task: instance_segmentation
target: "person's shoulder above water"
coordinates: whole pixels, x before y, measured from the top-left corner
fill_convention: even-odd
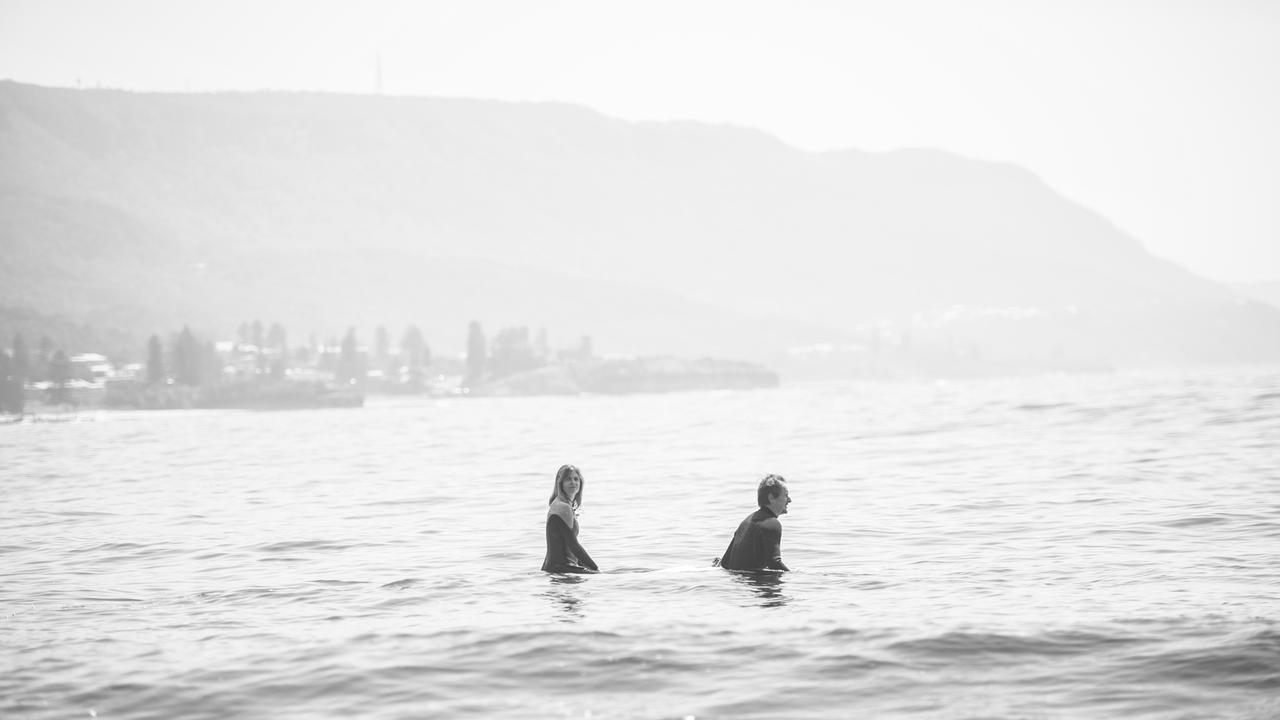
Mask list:
[[[752,520],[758,525],[760,529],[767,531],[774,531],[781,532],[782,527],[781,522],[775,513],[767,508],[762,508],[753,513]]]
[[[559,498],[555,498],[548,506],[548,518],[557,517],[564,522],[567,527],[572,528],[575,522],[575,516],[573,507],[567,502]]]

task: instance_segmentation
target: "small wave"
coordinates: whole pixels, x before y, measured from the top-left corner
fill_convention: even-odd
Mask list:
[[[949,424],[940,426],[924,427],[911,427],[875,432],[858,433],[847,437],[848,440],[855,441],[887,439],[899,437],[910,437],[945,433],[966,427],[958,424]]]
[[[407,578],[391,582],[379,586],[383,589],[404,589],[418,585],[422,581],[417,578]]]
[[[1068,500],[1058,501],[1054,501],[1048,504],[1070,505],[1085,504],[1116,504],[1115,498],[1091,496],[1082,496]],[[1079,474],[1084,477],[1087,474]]]
[[[879,638],[885,638],[900,637],[900,631],[888,628],[874,629],[855,628],[842,626],[822,633],[820,637],[837,641],[844,642],[855,640],[875,640]]]
[[[69,562],[69,565],[89,565],[96,566],[104,562],[128,560],[132,561],[144,559],[151,560],[168,557],[185,556],[189,551],[181,548],[154,544],[126,543],[104,543],[97,545],[79,548],[70,552],[77,557]]]
[[[1012,506],[1011,503],[1004,500],[996,499],[990,500],[983,500],[965,503],[960,503],[941,508],[937,512],[941,514],[947,514],[959,512],[996,510]]]
[[[486,653],[491,650],[518,649],[523,652],[532,647],[552,652],[573,652],[577,649],[599,643],[622,642],[631,647],[636,639],[618,632],[599,630],[590,630],[569,634],[536,630],[518,630],[483,635],[455,646],[455,650],[462,654],[469,652]]]
[[[438,504],[439,498],[422,498],[420,499],[410,499],[380,500],[364,502],[359,504],[360,507],[387,507],[406,506],[429,505]]]
[[[1230,521],[1235,518],[1223,515],[1205,515],[1203,516],[1195,516],[1157,522],[1154,524],[1166,527],[1178,528],[1191,527],[1216,524]]]
[[[113,552],[148,549],[150,547],[142,543],[105,543],[89,547],[81,548],[74,551],[78,553],[93,552]]]
[[[1077,405],[1072,408],[1071,413],[1092,416],[1096,416],[1105,415],[1116,412],[1124,412],[1143,408],[1143,405],[1131,404],[1119,404],[1115,405]]]
[[[1240,413],[1231,415],[1216,415],[1205,420],[1205,425],[1241,425],[1262,422],[1274,418],[1270,415],[1250,413]]]
[[[323,586],[336,587],[362,586],[369,584],[364,581],[325,579],[317,579],[310,581],[314,584]]]
[[[920,657],[933,657],[940,660],[972,655],[997,656],[1003,655],[1014,656],[1036,655],[1041,656],[1064,656],[1090,653],[1109,647],[1146,642],[1142,639],[1089,632],[1063,632],[1032,636],[1021,636],[992,633],[974,633],[954,631],[935,636],[892,643],[886,649]]]
[[[212,603],[223,602],[251,602],[269,597],[275,597],[279,592],[277,588],[269,587],[249,587],[231,590],[218,590],[198,592],[190,596],[193,600]]]
[[[241,553],[216,551],[214,552],[206,552],[192,556],[193,559],[200,560],[212,560],[216,559],[241,556]]]
[[[269,553],[279,553],[303,550],[342,551],[356,546],[351,544],[338,543],[326,540],[303,540],[299,541],[286,541],[256,546],[256,550]]]
[[[1021,411],[1040,411],[1051,410],[1074,407],[1074,403],[1061,402],[1059,403],[1026,403],[1015,405],[1013,409]]]
[[[1280,537],[1280,522],[1270,521],[1259,521],[1245,526],[1243,529],[1252,535],[1263,537]]]
[[[838,655],[819,656],[813,659],[817,667],[810,667],[809,671],[811,675],[836,679],[847,680],[852,676],[884,669],[903,667],[900,663],[858,654],[842,654]]]
[[[1213,648],[1182,649],[1137,658],[1130,672],[1152,682],[1164,682],[1175,681],[1192,684],[1267,691],[1280,689],[1280,633],[1267,630],[1252,635],[1237,643]]]
[[[500,560],[517,559],[526,557],[525,552],[503,551],[486,553],[480,557],[484,560]]]

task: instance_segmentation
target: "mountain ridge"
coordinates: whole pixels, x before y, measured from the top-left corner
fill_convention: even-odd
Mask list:
[[[83,321],[137,314],[145,327],[194,321],[222,329],[256,316],[298,325],[297,332],[333,332],[312,326],[397,322],[411,305],[445,315],[459,337],[470,316],[501,327],[540,313],[556,335],[592,334],[602,350],[672,352],[691,345],[682,324],[737,327],[698,352],[770,357],[786,350],[776,344],[847,340],[879,322],[907,323],[954,306],[1072,308],[1088,313],[1128,315],[1188,336],[1169,360],[1198,360],[1193,340],[1206,329],[1179,325],[1176,307],[1212,307],[1225,316],[1237,313],[1232,292],[1152,255],[1102,216],[1060,196],[1027,169],[920,148],[878,153],[851,150],[817,153],[798,150],[756,129],[685,122],[629,123],[571,104],[274,92],[191,94],[45,88],[0,81],[0,208],[7,267],[0,268],[0,305],[34,304]],[[492,273],[526,287],[504,311],[498,286],[487,299],[453,287],[459,308],[405,277],[404,269],[448,262],[466,257],[473,286]],[[1280,358],[1280,320],[1264,313],[1246,324],[1262,325],[1229,340],[1241,359]],[[1119,330],[1090,338],[1058,333],[1079,353],[1124,361],[1153,354]],[[84,248],[53,263],[38,250],[58,240],[57,225],[72,225],[107,250]],[[639,320],[644,295],[665,296],[666,316]],[[133,231],[126,238],[94,224],[99,210]],[[73,299],[78,287],[111,301],[113,310]],[[774,330],[754,340],[751,325],[772,322]],[[592,287],[595,297],[575,295],[574,284]],[[146,286],[155,302],[129,295]],[[335,291],[358,274],[359,287]]]

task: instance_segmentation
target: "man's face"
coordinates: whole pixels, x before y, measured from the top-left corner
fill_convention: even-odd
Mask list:
[[[780,492],[776,495],[771,497],[769,504],[769,508],[777,515],[787,514],[787,507],[791,501],[789,490],[785,484],[780,484]]]

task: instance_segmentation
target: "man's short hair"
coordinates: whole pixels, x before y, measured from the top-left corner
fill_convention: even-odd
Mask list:
[[[771,498],[775,497],[781,493],[782,487],[786,482],[785,478],[776,474],[769,474],[762,479],[758,486],[758,503],[759,507],[763,508],[767,506]]]

